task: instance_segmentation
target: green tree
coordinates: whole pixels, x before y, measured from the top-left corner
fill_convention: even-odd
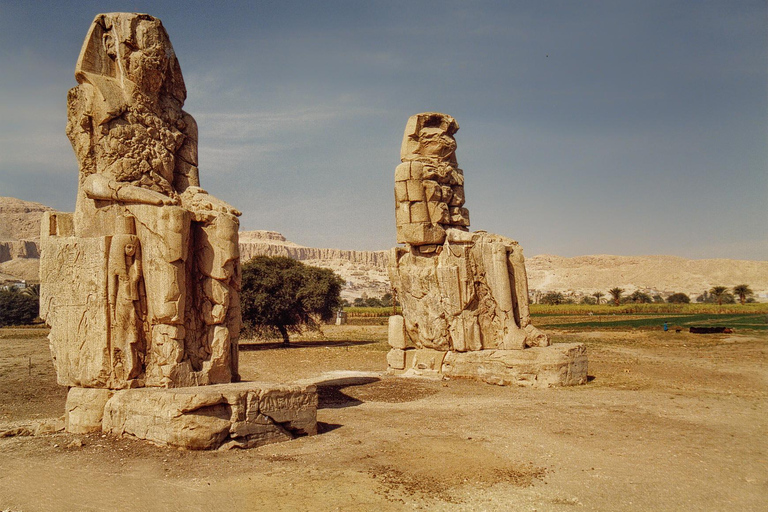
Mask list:
[[[296,260],[282,256],[275,257],[257,256],[242,266],[241,306],[243,322],[246,328],[259,332],[279,333],[282,337],[284,344],[289,344],[289,333],[301,332],[302,328],[319,329],[319,322],[331,320],[341,303],[340,294],[344,281],[330,270],[306,265]]]
[[[548,292],[542,297],[541,302],[542,304],[551,305],[556,305],[565,303],[565,298],[563,294],[559,292]]]
[[[15,288],[10,288],[6,290],[0,290],[0,326],[11,325],[22,325],[32,323],[39,313],[39,298],[34,297],[20,292]]]
[[[723,286],[713,286],[709,291],[710,295],[714,297],[714,301],[719,305],[722,305],[726,298],[727,291],[727,287]]]
[[[754,295],[754,293],[747,284],[741,284],[733,287],[733,291],[736,296],[738,296],[740,302],[743,306],[747,301],[750,296]]]
[[[580,304],[589,305],[596,305],[597,303],[597,299],[593,296],[587,295],[581,297]]]
[[[638,290],[627,297],[627,302],[636,303],[652,303],[653,299],[647,294]]]
[[[624,290],[618,287],[615,287],[608,291],[614,301],[614,305],[619,306],[621,302],[621,296]]]
[[[670,303],[680,304],[685,303],[690,303],[691,300],[689,296],[684,293],[679,292],[671,295],[667,298],[667,302]]]
[[[606,295],[602,292],[598,291],[592,294],[592,295],[596,300],[596,304],[600,305],[601,298],[605,296]]]

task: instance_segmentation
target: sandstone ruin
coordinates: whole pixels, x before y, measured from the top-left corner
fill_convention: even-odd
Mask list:
[[[113,418],[133,414],[132,420],[119,422],[122,431],[145,438],[149,431],[171,427],[169,423],[147,427],[148,418],[174,417],[177,432],[201,436],[200,415],[216,419],[216,442],[204,445],[208,449],[230,438],[247,446],[295,432],[314,433],[315,390],[308,387],[286,390],[271,416],[258,398],[272,388],[261,385],[239,385],[237,394],[229,388],[188,388],[238,381],[238,340],[240,328],[238,222],[239,211],[200,188],[197,164],[197,124],[182,108],[186,92],[178,61],[161,21],[146,14],[111,13],[96,16],[78,58],[75,75],[79,85],[69,91],[67,133],[79,162],[79,186],[75,213],[45,212],[41,228],[41,316],[51,327],[50,344],[59,384],[72,387],[66,410],[80,412],[66,420],[71,431],[100,427],[115,432]],[[280,419],[300,410],[303,419],[295,429]],[[182,436],[167,442],[193,448],[203,446]],[[73,418],[84,418],[83,410],[96,411],[85,425]],[[156,388],[186,388],[172,394]],[[247,428],[234,428],[237,422],[247,422]],[[141,394],[127,388],[146,388]]]
[[[527,280],[522,249],[514,240],[482,231],[468,232],[469,212],[464,206],[464,173],[457,165],[455,133],[460,127],[451,116],[438,113],[423,113],[411,117],[407,123],[401,149],[401,164],[395,169],[395,189],[397,241],[406,245],[391,250],[389,261],[390,279],[404,312],[390,318],[389,341],[392,348],[387,358],[391,371],[474,377],[500,384],[518,384],[540,386],[586,383],[586,354],[583,345],[550,346],[549,338],[531,324]]]

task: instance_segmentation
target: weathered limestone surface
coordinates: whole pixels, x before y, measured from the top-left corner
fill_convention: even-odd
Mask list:
[[[248,448],[279,441],[289,440],[301,435],[313,435],[317,433],[316,414],[318,400],[315,385],[288,385],[280,386],[250,382],[231,384],[169,389],[147,388],[117,391],[105,404],[102,431],[118,435],[127,434],[159,444],[194,449],[210,449],[235,447]]]
[[[409,377],[417,377],[439,379],[446,378],[470,378],[497,385],[511,385],[541,388],[586,384],[588,365],[585,345],[581,344],[556,344],[546,347],[534,347],[524,350],[486,350],[463,352],[411,348],[407,350],[393,349],[388,353],[389,371],[394,374]],[[396,357],[401,366],[395,366],[391,361]]]
[[[449,377],[471,377],[491,384],[527,386],[540,388],[583,384],[587,383],[587,374],[588,364],[586,350],[584,344],[555,344],[547,347],[535,347],[524,350],[487,350],[471,352],[448,352],[442,364],[442,374]]]
[[[197,128],[193,117],[181,109],[187,93],[175,53],[161,21],[145,14],[113,13],[96,16],[78,58],[75,75],[79,85],[69,91],[67,132],[80,166],[78,194],[75,214],[45,212],[41,228],[41,316],[51,327],[50,343],[60,385],[120,389],[148,386],[177,387],[237,381],[237,348],[240,326],[239,296],[240,276],[238,241],[238,210],[200,189],[197,164]]]
[[[49,340],[58,382],[69,387],[65,416],[66,430],[73,433],[102,431],[118,435],[128,434],[160,444],[196,449],[255,446],[316,433],[317,391],[313,385],[278,385],[259,383],[232,383],[238,380],[238,340],[241,322],[238,229],[240,212],[200,188],[197,165],[197,129],[194,119],[181,108],[187,95],[176,56],[160,20],[144,14],[114,13],[97,15],[82,48],[75,75],[80,85],[69,91],[67,132],[80,166],[78,194],[75,213],[44,212],[41,227],[41,316],[51,327]]]
[[[526,368],[515,368],[532,357],[541,382],[552,380],[563,386],[587,380],[585,362],[583,379],[574,358],[571,362],[580,377],[549,378],[547,347],[551,344],[548,336],[531,325],[527,278],[522,248],[512,239],[482,231],[468,232],[469,212],[464,206],[464,172],[458,168],[454,135],[459,127],[453,117],[438,113],[423,113],[411,117],[406,126],[401,151],[401,164],[395,169],[395,189],[397,241],[406,245],[391,249],[388,270],[391,283],[403,308],[403,315],[391,317],[389,327],[389,340],[392,350],[388,356],[390,369],[397,370],[403,365],[422,374],[465,376],[507,384],[529,379]],[[575,351],[567,351],[566,359],[580,357]],[[437,356],[454,353],[452,362]],[[401,353],[408,348],[417,348],[413,355]],[[531,346],[540,349],[522,356]],[[454,354],[474,354],[468,359]],[[560,354],[560,349],[552,349],[551,354]],[[502,361],[514,363],[507,368]],[[485,377],[494,372],[499,374],[495,377]]]
[[[114,395],[115,391],[108,389],[71,387],[68,393],[66,402],[65,423],[65,428],[67,432],[74,433],[82,433],[97,432],[101,431],[104,411],[105,406],[108,400]]]

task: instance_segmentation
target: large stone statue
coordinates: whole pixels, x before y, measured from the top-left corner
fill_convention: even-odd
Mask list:
[[[78,59],[75,76],[80,85],[69,91],[67,132],[81,168],[75,216],[52,213],[43,229],[43,298],[41,316],[52,326],[51,341],[60,385],[114,388],[150,386],[172,387],[237,381],[237,342],[240,326],[239,297],[238,211],[200,189],[197,164],[197,130],[194,118],[182,110],[186,92],[179,65],[161,21],[145,14],[101,14],[94,20]],[[95,251],[82,260],[94,265],[84,276],[60,271],[64,252]],[[97,300],[92,293],[106,285],[108,309],[87,302]]]
[[[389,262],[390,281],[403,308],[403,316],[391,317],[389,339],[393,348],[388,357],[391,368],[397,370],[406,368],[407,348],[412,347],[423,351],[415,353],[414,368],[420,366],[446,374],[445,355],[457,361],[467,359],[455,354],[474,352],[501,357],[505,351],[519,351],[528,347],[546,347],[550,345],[549,337],[531,325],[527,279],[522,249],[514,240],[482,231],[468,232],[469,212],[464,206],[464,175],[457,163],[455,133],[460,127],[451,116],[438,113],[423,113],[411,117],[407,123],[401,149],[401,164],[395,169],[395,188],[397,241],[406,245],[391,250]],[[519,354],[506,355],[514,358]]]
[[[317,395],[314,386],[238,383],[238,339],[240,329],[238,211],[200,188],[197,164],[197,128],[194,119],[181,109],[187,95],[177,58],[161,21],[146,14],[116,13],[96,15],[81,51],[74,74],[79,84],[69,91],[67,132],[79,164],[79,185],[75,213],[45,212],[41,229],[41,317],[51,326],[50,345],[59,384],[71,387],[67,398],[66,427],[69,432],[106,431],[188,448],[248,447],[316,432]]]

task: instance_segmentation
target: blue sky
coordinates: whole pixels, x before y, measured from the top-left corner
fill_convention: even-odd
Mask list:
[[[395,244],[393,178],[406,119],[417,112],[438,111],[453,115],[459,122],[457,157],[464,172],[472,227],[518,239],[528,255],[667,254],[693,258],[768,259],[768,7],[765,1],[483,1],[161,2],[0,2],[0,194],[39,202],[67,211],[74,209],[77,163],[64,132],[67,90],[76,84],[72,70],[92,19],[98,12],[144,11],[162,19],[179,58],[188,91],[185,109],[199,121],[201,182],[206,189],[242,210],[241,228],[277,230],[304,246],[383,250]]]

